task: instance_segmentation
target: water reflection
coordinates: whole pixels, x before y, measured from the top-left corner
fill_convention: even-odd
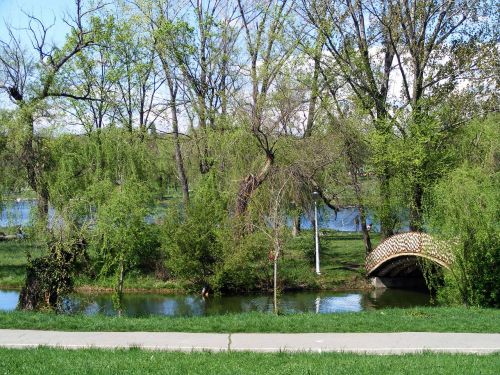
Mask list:
[[[213,297],[204,300],[201,296],[185,296],[146,294],[126,294],[124,298],[124,315],[133,317],[153,315],[176,316],[198,316],[248,312],[256,311],[263,312],[271,312],[273,308],[272,295],[248,295]],[[279,304],[280,311],[284,313],[296,313],[313,312],[323,314],[349,312],[354,312],[391,307],[403,307],[424,306],[429,304],[429,296],[425,293],[403,290],[393,290],[389,289],[363,292],[311,292],[289,293],[284,294],[280,297]],[[82,313],[88,315],[100,314],[110,316],[117,315],[112,305],[112,299],[110,294],[74,294],[63,302],[62,310],[66,313]],[[0,310],[9,311],[16,309],[19,291],[0,291]]]

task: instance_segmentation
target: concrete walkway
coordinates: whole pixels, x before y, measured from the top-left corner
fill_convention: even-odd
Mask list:
[[[482,354],[500,352],[500,334],[450,333],[424,333],[418,332],[390,333],[314,333],[292,334],[264,333],[235,333],[231,334],[203,333],[139,332],[71,332],[24,330],[0,330],[0,347],[23,348],[46,346],[72,349],[87,348],[125,348],[136,347],[153,350],[194,351],[206,350],[213,351],[225,351],[229,350],[240,351],[272,352],[285,351],[336,352],[347,352],[381,354],[393,354],[416,353],[424,351],[456,353],[475,353]]]

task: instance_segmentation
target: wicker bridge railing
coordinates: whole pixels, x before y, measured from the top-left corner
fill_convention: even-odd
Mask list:
[[[443,241],[435,240],[428,234],[416,232],[408,232],[394,235],[386,239],[373,250],[366,258],[365,266],[368,276],[374,275],[379,267],[387,262],[400,257],[408,257],[415,256],[429,259],[437,263],[446,268],[450,266],[453,261],[453,256],[451,252],[449,244]]]

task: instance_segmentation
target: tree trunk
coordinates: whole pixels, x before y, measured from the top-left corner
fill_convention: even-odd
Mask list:
[[[237,216],[243,216],[246,212],[249,203],[252,196],[257,189],[265,180],[269,174],[272,166],[274,162],[274,154],[268,154],[265,163],[257,176],[250,174],[241,181],[237,197],[236,208],[235,212]]]
[[[363,235],[363,240],[365,248],[365,254],[368,255],[372,250],[372,246],[370,237],[369,232],[367,228],[366,217],[363,206],[358,206],[358,210],[360,217],[361,226]]]
[[[37,206],[39,218],[42,222],[47,223],[48,217],[49,193],[44,174],[45,162],[41,153],[40,146],[35,138],[34,129],[34,119],[33,114],[30,109],[22,108],[23,113],[23,120],[28,130],[28,134],[23,146],[22,155],[22,160],[27,172],[28,182],[31,188],[37,195]]]
[[[393,235],[394,225],[393,214],[392,216],[390,201],[390,193],[389,180],[388,173],[385,172],[379,176],[381,193],[380,191],[382,208],[381,211],[381,238],[382,240],[389,237]]]
[[[421,184],[417,182],[413,188],[413,192],[412,201],[410,209],[410,231],[414,231],[418,232],[422,231],[422,211],[423,189]]]
[[[115,291],[115,295],[113,299],[115,309],[117,310],[117,314],[121,317],[123,312],[123,288],[124,280],[125,268],[124,261],[122,258],[120,261],[119,267],[118,282]]]
[[[37,206],[39,217],[42,223],[48,223],[49,198],[49,195],[47,187],[44,183],[43,186],[39,187],[39,191],[37,193]]]
[[[358,169],[357,165],[356,160],[351,147],[351,143],[346,141],[348,159],[350,164],[349,169],[351,177],[351,182],[353,186],[355,194],[356,199],[358,204],[358,210],[363,236],[363,240],[365,248],[365,254],[371,253],[372,247],[369,232],[367,228],[366,218],[366,214],[363,199],[361,185],[358,179]]]
[[[209,152],[208,143],[207,136],[208,138],[207,120],[207,116],[204,97],[200,95],[198,97],[196,111],[198,115],[199,125],[200,130],[203,134],[201,141],[201,151],[200,156],[199,167],[200,173],[205,174],[209,172],[211,167],[211,164],[209,160]]]
[[[274,313],[277,314],[279,313],[278,306],[278,261],[280,254],[281,247],[280,243],[280,239],[278,238],[279,234],[275,229],[274,247],[273,268],[273,297]]]
[[[175,103],[172,101],[171,109],[172,111],[172,117],[173,131],[175,147],[175,154],[176,166],[182,190],[183,196],[183,200],[185,208],[187,208],[189,204],[189,188],[184,166],[179,137],[178,128],[177,108]]]
[[[292,220],[292,235],[293,237],[297,237],[300,234],[301,230],[301,214],[300,212],[293,216]]]
[[[278,305],[277,290],[278,286],[277,282],[278,264],[278,259],[276,254],[274,258],[274,263],[273,292],[273,297],[274,313],[278,315]]]
[[[183,200],[185,208],[187,209],[189,202],[189,189],[187,177],[185,171],[179,137],[179,130],[177,112],[177,93],[178,87],[171,74],[169,67],[162,58],[162,63],[166,77],[170,95],[171,98],[170,107],[172,119],[173,134],[174,138],[176,167],[177,171],[183,194]]]
[[[311,94],[309,102],[308,114],[304,137],[310,137],[312,133],[312,128],[314,123],[314,119],[316,110],[316,104],[319,94],[319,85],[318,83],[321,66],[321,55],[324,42],[324,34],[321,32],[319,32],[316,42],[314,60],[314,67],[312,79],[311,90]]]
[[[409,218],[409,223],[410,231],[418,232],[422,231],[422,219],[423,189],[421,177],[413,177],[415,178],[412,189],[411,198]],[[412,115],[413,119],[413,126],[420,128],[425,121],[420,102],[421,88],[416,86],[423,84],[417,80],[417,82],[414,87],[414,106]],[[423,167],[413,166],[413,169],[410,173],[414,176],[418,176],[425,175],[425,171]],[[416,130],[411,132],[413,137],[419,137],[420,131]]]

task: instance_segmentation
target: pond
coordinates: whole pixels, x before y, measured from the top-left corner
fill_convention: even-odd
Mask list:
[[[319,214],[318,219],[319,225],[321,229],[327,229],[339,231],[346,231],[353,232],[362,230],[356,224],[356,217],[358,217],[358,210],[354,207],[349,207],[343,208],[336,212],[325,206],[321,206],[318,211]],[[0,227],[17,226],[28,226],[31,216],[31,212],[36,206],[36,200],[21,200],[7,202],[1,210],[0,217]],[[302,215],[301,220],[301,225],[303,229],[312,229],[312,224],[309,215]],[[160,205],[157,210],[157,214],[148,218],[148,221],[154,221],[155,217],[161,217],[165,209],[166,205]],[[366,222],[373,223],[372,231],[379,231],[379,227],[374,218],[370,213]],[[407,220],[402,216],[402,220],[404,224],[402,230],[407,230]],[[50,207],[49,212],[49,218],[54,217],[54,210]],[[291,226],[292,220],[289,218],[289,225]]]
[[[262,294],[210,297],[205,299],[197,295],[170,295],[129,293],[124,296],[124,315],[134,317],[153,315],[176,316],[200,316],[258,311],[259,312],[271,312],[273,308],[272,295]],[[369,291],[327,292],[310,292],[284,293],[279,300],[280,310],[285,313],[299,313],[312,312],[324,314],[348,312],[356,312],[394,307],[405,307],[426,306],[430,305],[430,296],[426,293],[417,291],[390,289],[382,289]],[[112,306],[111,294],[74,294],[65,301],[63,308],[66,313],[82,313],[88,315],[102,314],[112,316],[117,314]],[[20,291],[7,290],[0,290],[0,310],[12,312],[16,307]]]

